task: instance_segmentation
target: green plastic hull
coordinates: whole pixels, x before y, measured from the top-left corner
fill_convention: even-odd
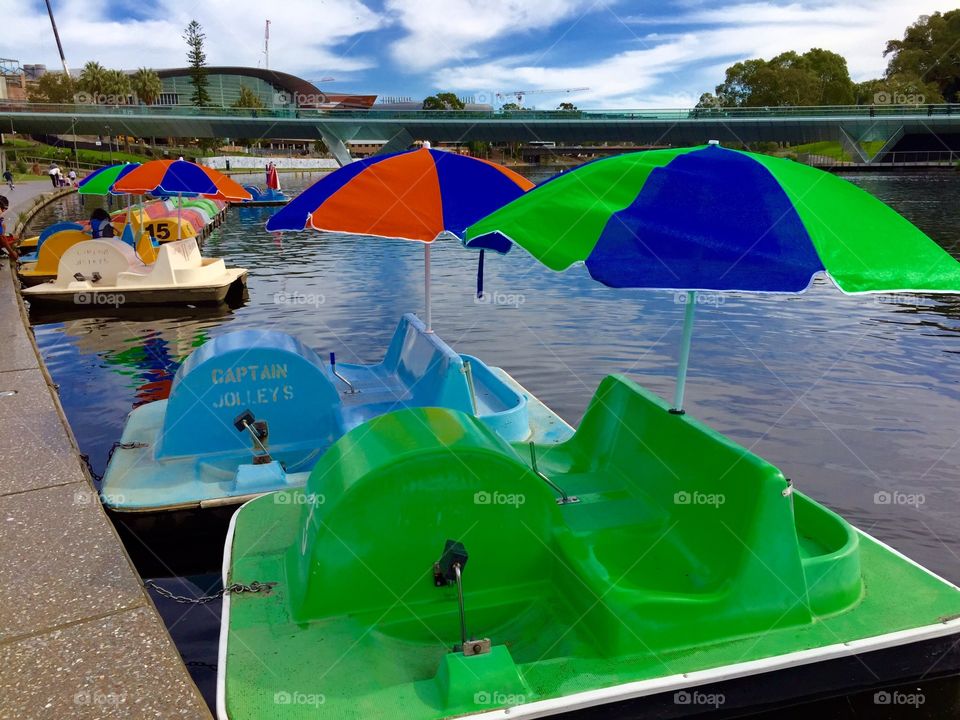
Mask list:
[[[217,713],[228,718],[445,718],[487,713],[497,717],[539,717],[902,645],[960,633],[960,590],[852,527],[832,512],[792,489],[778,469],[687,416],[669,414],[667,404],[624,378],[608,378],[601,384],[576,433],[565,442],[536,446],[537,469],[580,502],[558,505],[555,491],[532,470],[528,446],[511,447],[468,415],[434,408],[407,410],[382,416],[348,433],[319,461],[305,488],[265,496],[249,502],[233,517],[224,566],[225,583],[277,582],[270,594],[232,595],[224,603]],[[470,555],[462,575],[469,638],[490,638],[492,652],[469,657],[452,649],[461,639],[456,589],[434,586],[433,566],[448,539],[461,541]]]

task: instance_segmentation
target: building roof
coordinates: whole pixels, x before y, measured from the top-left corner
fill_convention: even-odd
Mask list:
[[[318,107],[352,109],[368,109],[376,102],[377,95],[360,95],[325,92],[309,81],[291,74],[270,69],[236,66],[208,66],[205,71],[210,75],[220,74],[252,77],[268,82],[289,94],[299,107],[312,108]],[[156,71],[160,78],[178,77],[190,74],[191,68],[170,68]]]

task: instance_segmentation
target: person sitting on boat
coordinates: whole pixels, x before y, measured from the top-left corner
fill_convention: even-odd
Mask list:
[[[114,237],[114,230],[108,213],[102,208],[97,208],[91,213],[90,222],[91,234],[93,238],[105,238]]]

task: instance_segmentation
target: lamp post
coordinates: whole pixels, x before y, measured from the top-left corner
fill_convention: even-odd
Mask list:
[[[73,140],[74,160],[74,164],[78,165],[77,137],[76,134],[76,117],[72,117],[72,134]]]
[[[113,164],[112,149],[112,137],[111,130],[109,125],[105,125],[105,130],[106,130],[108,146],[109,160],[109,164],[111,165]]]

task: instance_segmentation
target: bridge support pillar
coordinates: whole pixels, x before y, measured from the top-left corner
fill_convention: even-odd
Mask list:
[[[901,126],[888,138],[884,144],[871,159],[867,163],[880,162],[884,162],[888,153],[893,149],[905,133],[903,127]]]
[[[845,128],[841,127],[839,129],[841,147],[849,153],[854,163],[869,163],[869,159],[866,154],[857,141],[847,132]]]
[[[318,131],[325,145],[341,167],[351,163],[352,159],[345,143],[339,136],[331,132],[323,126],[318,126]]]
[[[405,128],[401,128],[398,132],[391,137],[375,154],[378,155],[399,152],[408,149],[414,140],[414,139]]]

